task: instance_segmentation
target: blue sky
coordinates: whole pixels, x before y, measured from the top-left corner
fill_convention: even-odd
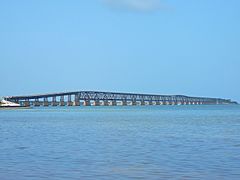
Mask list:
[[[205,96],[229,98],[240,101],[240,85],[239,81],[240,75],[240,10],[240,0],[203,0],[199,1],[187,0],[94,0],[90,1],[68,0],[38,0],[34,1],[28,0],[10,0],[6,1],[0,0],[0,60],[1,74],[0,79],[1,85],[0,96],[82,90],[95,90],[129,92],[168,94],[182,94],[196,96]]]

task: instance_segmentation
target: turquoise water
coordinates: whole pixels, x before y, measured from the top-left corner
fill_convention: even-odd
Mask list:
[[[125,107],[75,107],[53,108],[38,108],[26,110],[0,110],[0,180],[64,179],[240,179],[240,106],[222,106],[165,106]]]

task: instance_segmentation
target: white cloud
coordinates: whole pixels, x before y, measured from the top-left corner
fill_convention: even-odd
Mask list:
[[[160,0],[103,0],[103,2],[112,7],[116,8],[132,10],[141,11],[154,11],[159,9],[162,8],[162,3],[161,5]]]

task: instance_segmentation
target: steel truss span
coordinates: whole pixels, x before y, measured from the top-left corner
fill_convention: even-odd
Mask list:
[[[146,94],[124,93],[109,92],[87,91],[78,91],[74,92],[67,92],[59,93],[43,94],[24,96],[9,96],[4,98],[9,101],[18,103],[24,106],[78,106],[82,105],[87,106],[101,106],[101,105],[105,106],[128,105],[203,105],[226,104],[237,104],[228,99],[215,98],[199,97],[193,97],[181,95],[162,95]]]

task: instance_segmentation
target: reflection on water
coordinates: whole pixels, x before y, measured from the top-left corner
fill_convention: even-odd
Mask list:
[[[50,108],[41,108],[14,110],[0,110],[0,180],[32,179],[129,179],[240,179],[240,106],[156,106],[146,107],[72,107]]]

